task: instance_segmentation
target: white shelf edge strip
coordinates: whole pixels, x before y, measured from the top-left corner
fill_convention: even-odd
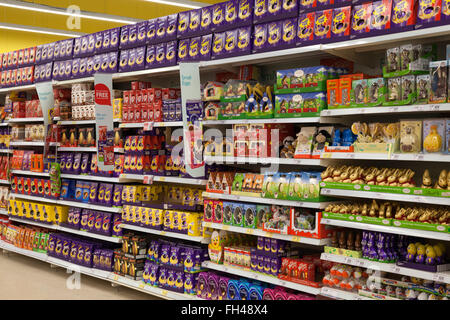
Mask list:
[[[205,162],[224,163],[241,163],[260,164],[258,163],[265,164],[275,164],[298,165],[304,165],[317,166],[321,166],[321,162],[320,159],[304,159],[282,158],[268,158],[246,157],[242,157],[220,156],[205,156],[204,158]]]
[[[12,169],[11,174],[25,175],[40,176],[48,176],[51,174],[44,172],[37,172],[21,170],[13,170]]]
[[[121,238],[106,236],[88,232],[86,231],[82,231],[61,226],[58,225],[41,223],[29,220],[17,218],[13,217],[15,216],[11,216],[8,218],[12,221],[19,222],[25,224],[33,225],[45,228],[52,230],[61,231],[65,232],[79,235],[83,236],[102,240],[115,243],[120,243],[122,242]]]
[[[202,263],[203,267],[214,270],[220,271],[253,279],[272,284],[277,285],[296,290],[316,295],[320,293],[320,288],[311,287],[306,285],[303,285],[288,281],[276,278],[277,277],[266,275],[249,270],[237,267],[224,265],[220,265],[210,261],[206,261]]]
[[[0,184],[10,184],[10,181],[8,180],[0,180]]]
[[[358,229],[369,231],[383,232],[388,233],[405,235],[438,240],[450,241],[450,233],[428,231],[424,230],[403,228],[391,226],[386,226],[371,224],[355,222],[347,221],[332,219],[324,219],[324,217],[321,221],[322,224],[327,225],[337,226]]]
[[[450,111],[450,103],[445,103],[443,104],[420,104],[414,105],[392,106],[371,107],[361,108],[349,108],[329,109],[321,111],[321,117],[329,117],[336,116],[334,117],[345,116],[351,116],[369,114],[403,113],[424,112],[441,112]]]
[[[43,122],[44,120],[44,118],[42,117],[36,117],[34,118],[12,118],[8,121],[11,123],[29,122]]]
[[[418,270],[410,268],[400,267],[393,263],[384,263],[376,262],[364,259],[354,258],[344,256],[325,253],[321,253],[321,259],[324,260],[361,267],[393,273],[413,277],[434,281],[443,282],[450,285],[450,271],[436,273]]]
[[[83,180],[96,181],[105,182],[116,183],[120,183],[119,178],[117,177],[105,177],[101,176],[85,175],[61,174],[61,178],[68,179],[74,179]]]
[[[299,117],[297,118],[281,118],[259,119],[241,119],[219,120],[203,120],[202,123],[204,125],[217,125],[240,124],[245,124],[249,123],[250,124],[255,123],[260,124],[271,123],[269,124],[278,123],[320,123],[320,117]]]
[[[285,200],[266,198],[258,197],[244,196],[229,194],[225,194],[209,192],[203,192],[203,198],[207,198],[223,200],[238,201],[257,203],[264,204],[272,204],[288,206],[309,208],[318,209],[323,209],[327,207],[331,202],[306,202],[289,200]]]
[[[337,299],[346,300],[374,300],[369,298],[358,295],[357,293],[344,291],[333,288],[326,287],[322,287],[319,294],[329,297]]]
[[[365,191],[361,191],[338,189],[331,189],[325,188],[321,190],[321,194],[328,196],[336,196],[349,197],[364,198],[384,200],[401,201],[419,203],[423,203],[441,205],[450,205],[450,198],[437,197],[425,196],[414,195],[400,194],[388,193]]]
[[[141,281],[137,281],[116,275],[114,273],[102,270],[81,266],[62,260],[51,257],[46,254],[23,249],[14,246],[1,240],[0,241],[0,248],[39,260],[77,272],[121,285],[149,294],[157,296],[165,299],[192,300],[199,300],[200,298],[193,296],[170,291],[159,288],[156,288],[146,285]]]
[[[171,122],[152,122],[150,126],[157,127],[181,127],[183,126],[183,122],[181,121],[175,121]],[[119,126],[119,128],[144,128],[145,124],[145,122],[140,122],[142,123],[121,123]]]
[[[385,153],[356,153],[348,152],[350,153],[342,152],[326,152],[321,155],[321,159],[345,159],[368,160],[383,160],[406,161],[425,161],[446,162],[450,162],[450,154],[409,154],[391,153],[393,154]]]
[[[239,233],[272,238],[293,242],[308,244],[317,246],[321,246],[326,245],[331,243],[331,239],[317,239],[300,236],[281,234],[270,232],[265,231],[260,229],[254,229],[241,227],[209,222],[202,222],[202,226],[204,227],[235,232]]]
[[[124,229],[132,230],[141,232],[146,233],[153,234],[170,237],[173,238],[181,239],[198,242],[202,242],[208,240],[204,238],[199,236],[190,236],[186,234],[177,233],[168,231],[151,229],[133,225],[122,223],[121,226]]]
[[[45,198],[36,196],[17,194],[11,193],[9,198],[13,199],[17,198],[22,199],[41,202],[54,203],[61,205],[70,206],[89,209],[94,210],[109,212],[116,213],[121,213],[121,208],[110,207],[97,205],[93,204],[79,202],[73,201],[61,200]]]
[[[203,179],[187,178],[171,176],[156,176],[148,175],[126,174],[121,174],[119,178],[121,180],[132,180],[143,181],[144,177],[148,176],[150,180],[153,179],[153,181],[161,182],[176,183],[180,184],[201,185],[206,185],[208,181]]]
[[[58,121],[58,125],[78,125],[78,124],[82,125],[91,124],[95,124],[96,122],[95,118],[94,120],[62,120]]]

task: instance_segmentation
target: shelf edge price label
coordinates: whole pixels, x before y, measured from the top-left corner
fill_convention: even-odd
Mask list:
[[[392,268],[392,272],[397,273],[401,272],[400,271],[400,267],[396,266],[393,266]]]
[[[161,293],[163,296],[167,296],[168,292],[167,290],[162,290]]]
[[[114,281],[118,281],[119,277],[118,275],[114,275],[113,278]]]
[[[297,236],[293,236],[292,239],[293,242],[301,242],[301,237]]]
[[[254,232],[254,230],[252,229],[246,229],[246,234],[248,234],[252,235]]]
[[[222,229],[226,231],[230,230],[230,226],[226,225],[224,225]]]
[[[155,122],[145,122],[143,128],[144,131],[149,131],[153,129],[154,123]]]
[[[140,285],[139,283],[139,288],[143,289],[145,286],[144,282],[143,284],[142,282]]]
[[[153,182],[154,176],[152,175],[145,175],[143,179],[143,183],[146,184],[152,184]]]
[[[433,276],[433,281],[442,282],[444,282],[444,276],[440,274],[436,274],[434,275]]]

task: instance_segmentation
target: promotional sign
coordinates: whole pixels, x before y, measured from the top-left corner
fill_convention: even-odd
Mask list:
[[[36,83],[36,90],[38,94],[39,99],[42,110],[44,122],[44,134],[45,139],[44,153],[43,151],[44,157],[44,161],[46,161],[49,148],[48,130],[49,120],[49,110],[54,107],[54,96],[52,83],[53,82],[46,82]]]
[[[201,123],[197,117],[190,117],[187,109],[187,105],[193,105],[195,108],[196,102],[201,102],[199,63],[180,63],[180,80],[182,103],[183,129],[184,133],[184,153],[186,172],[193,177],[203,177],[205,174],[205,169],[202,152],[203,146],[203,132]]]
[[[113,112],[112,99],[113,90],[112,89],[112,74],[107,74],[97,73],[94,75],[95,85],[95,102],[96,124],[97,161],[99,169],[107,171],[114,170],[114,145],[113,141],[114,135]]]

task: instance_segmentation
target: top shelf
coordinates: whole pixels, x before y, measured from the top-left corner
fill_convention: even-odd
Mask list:
[[[361,39],[349,40],[326,44],[319,44],[254,54],[222,59],[205,61],[199,62],[200,70],[207,71],[224,69],[251,64],[265,64],[274,63],[295,58],[311,58],[321,54],[344,57],[353,61],[365,62],[368,64],[373,64],[374,60],[370,55],[373,51],[386,49],[394,43],[398,45],[404,42],[420,39],[435,38],[435,40],[442,41],[450,34],[450,25],[440,26],[409,31],[369,37]],[[113,74],[113,80],[120,82],[155,75],[177,75],[180,69],[179,65],[174,66]],[[88,78],[74,79],[63,81],[53,81],[53,86],[69,86],[75,83],[90,82],[94,82],[94,77],[86,77]],[[30,85],[0,89],[0,93],[6,93],[15,90],[34,90],[36,85]],[[364,60],[364,54],[358,54],[356,53],[368,52],[368,57]]]

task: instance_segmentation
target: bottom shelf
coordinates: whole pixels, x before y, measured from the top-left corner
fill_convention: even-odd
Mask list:
[[[86,275],[108,281],[115,284],[124,286],[133,289],[165,299],[172,300],[191,300],[195,299],[202,300],[196,296],[193,296],[170,291],[159,288],[149,286],[140,281],[131,280],[107,271],[91,268],[81,266],[62,260],[51,257],[46,254],[23,249],[15,246],[4,241],[0,240],[0,248],[12,252],[36,259],[73,271]]]
[[[283,280],[278,278],[274,276],[267,275],[242,268],[227,265],[223,265],[219,264],[209,261],[202,262],[203,267],[214,270],[249,278],[276,285],[292,289],[311,294],[316,295],[320,293],[320,288],[299,284],[292,282]]]

